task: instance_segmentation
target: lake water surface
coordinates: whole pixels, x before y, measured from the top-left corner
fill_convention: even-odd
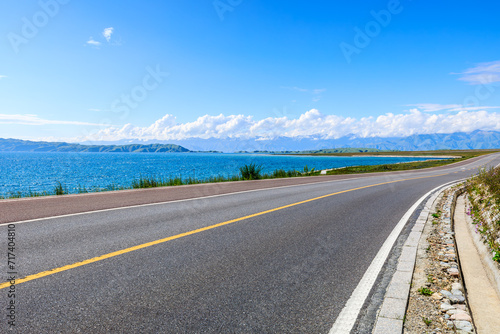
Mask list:
[[[241,166],[251,163],[262,165],[264,173],[270,173],[276,169],[295,170],[302,171],[305,165],[316,170],[358,165],[369,165],[424,160],[428,158],[382,157],[343,157],[321,156],[294,156],[237,154],[193,153],[52,153],[0,152],[0,196],[7,196],[12,193],[33,191],[40,192],[53,190],[56,183],[60,182],[67,187],[70,192],[76,192],[79,185],[88,189],[105,188],[110,185],[128,187],[134,179],[150,176],[161,177],[175,177],[203,179],[213,176],[230,176],[237,175]]]

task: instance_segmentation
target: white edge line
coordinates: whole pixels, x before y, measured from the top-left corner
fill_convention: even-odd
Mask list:
[[[432,193],[450,184],[460,182],[466,179],[456,180],[446,183],[435,188],[424,195],[406,212],[392,231],[373,260],[347,302],[330,330],[328,334],[349,334],[351,331],[358,317],[360,311],[374,284],[395,242],[408,220],[419,205]]]
[[[351,180],[357,180],[362,179],[367,177],[355,177],[355,178],[336,180],[324,181],[316,182],[312,182],[304,184],[283,186],[260,189],[256,189],[237,192],[233,192],[229,193],[198,197],[186,199],[169,201],[136,205],[121,207],[97,210],[87,211],[82,212],[63,215],[52,216],[27,220],[21,221],[16,221],[5,223],[0,224],[0,226],[6,226],[10,224],[21,224],[26,223],[35,222],[57,218],[64,218],[88,214],[99,213],[120,210],[158,205],[162,205],[171,203],[175,203],[211,198],[246,193],[260,191],[269,191],[269,190],[303,186],[325,183],[330,183],[346,181]],[[374,173],[374,176],[379,176],[376,174],[381,174],[380,176],[383,176],[383,173]],[[425,168],[424,170],[416,170],[419,171],[426,172]],[[100,192],[95,194],[101,194]],[[404,172],[409,172],[407,171],[401,171]]]

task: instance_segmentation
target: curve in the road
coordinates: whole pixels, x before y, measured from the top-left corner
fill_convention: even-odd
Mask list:
[[[19,284],[65,271],[120,255],[159,244],[209,230],[226,225],[273,212],[325,198],[337,195],[344,193],[368,188],[383,185],[400,182],[418,179],[442,176],[448,174],[439,174],[437,175],[427,176],[384,182],[366,186],[354,188],[325,195],[294,203],[286,205],[238,218],[197,229],[165,238],[138,245],[106,254],[86,260],[45,271],[15,280],[15,284]],[[0,285],[0,290],[10,286],[12,282],[5,282]]]

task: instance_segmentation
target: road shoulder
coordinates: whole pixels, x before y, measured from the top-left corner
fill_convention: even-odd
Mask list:
[[[461,190],[459,186],[441,191],[426,202],[426,208],[422,211],[411,233],[421,231],[421,235],[409,235],[399,261],[398,269],[388,288],[377,318],[373,333],[423,333],[427,332],[446,333],[493,333],[500,327],[500,301],[497,289],[500,275],[494,262],[488,261],[491,257],[487,250],[474,232],[472,222],[466,214],[464,196],[459,197]],[[416,239],[417,249],[412,248]]]

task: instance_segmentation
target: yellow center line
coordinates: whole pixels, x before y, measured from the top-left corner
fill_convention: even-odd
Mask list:
[[[20,279],[16,279],[14,284],[18,284],[30,281],[47,276],[103,260],[138,250],[195,234],[230,224],[269,213],[281,210],[336,195],[353,191],[387,184],[411,180],[449,175],[449,173],[436,175],[419,177],[391,181],[369,185],[337,192],[294,203],[256,213],[197,229],[172,236],[138,245],[109,253],[96,257],[82,261],[27,276]],[[0,290],[11,286],[13,282],[5,282],[0,285]]]

